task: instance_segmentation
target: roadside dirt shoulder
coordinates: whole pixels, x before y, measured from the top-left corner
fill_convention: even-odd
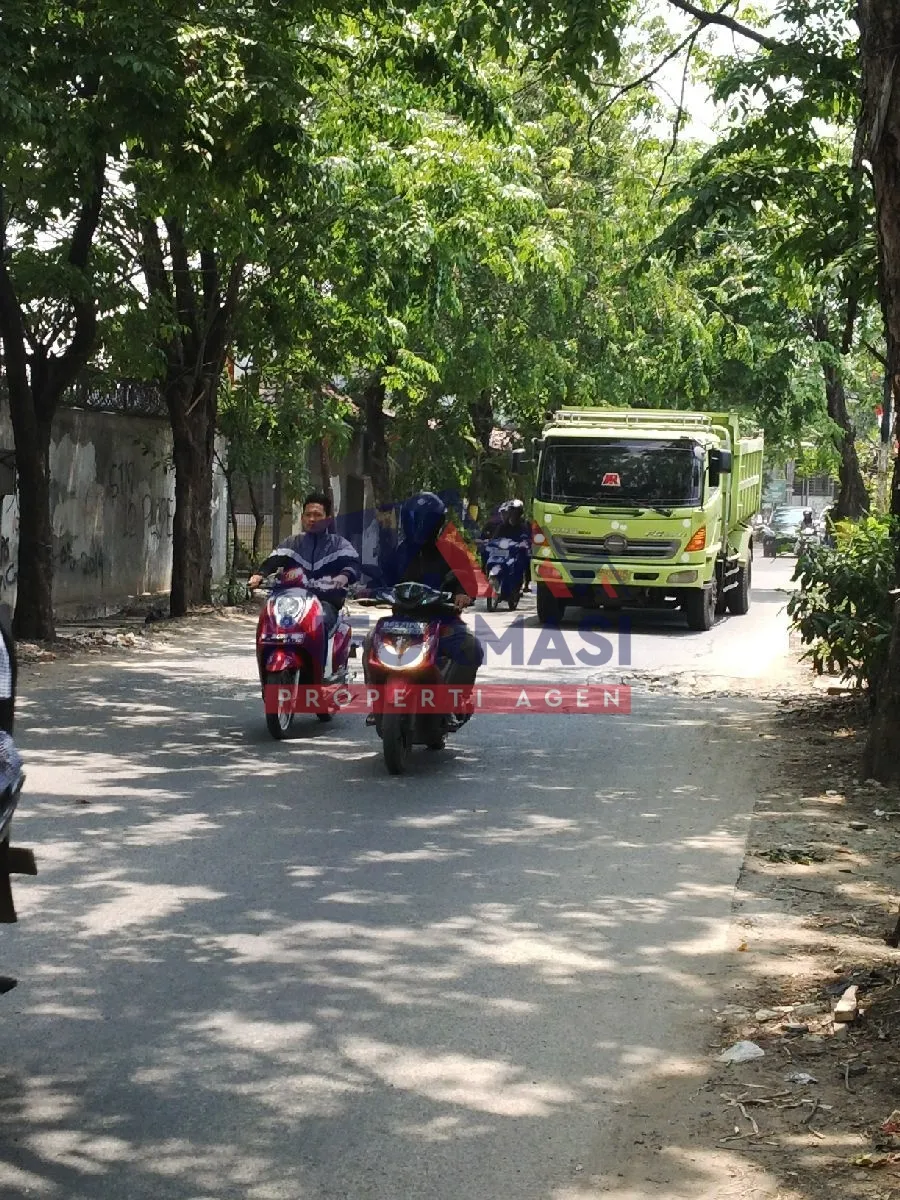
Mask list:
[[[868,712],[864,700],[825,696],[784,704],[761,736],[767,740],[772,771],[756,807],[735,900],[736,969],[728,1005],[717,1014],[722,1052],[745,1040],[763,1052],[763,1056],[717,1067],[705,1088],[709,1111],[708,1141],[738,1149],[780,1180],[783,1200],[841,1195],[873,1200],[900,1195],[900,1051],[900,953],[884,940],[897,921],[900,796],[858,776]],[[847,1013],[833,1011],[845,995]]]
[[[84,656],[104,656],[123,652],[154,653],[163,648],[183,644],[196,645],[217,640],[237,629],[245,629],[258,615],[258,605],[248,604],[239,606],[202,608],[183,618],[171,619],[154,610],[134,616],[123,615],[89,621],[60,623],[54,642],[18,641],[17,646],[18,662],[26,673],[30,667],[61,661],[65,662]]]
[[[632,1097],[616,1125],[623,1131],[588,1193],[614,1200],[752,1198],[756,1200],[826,1200],[829,1196],[866,1200],[899,1200],[900,1188],[900,953],[884,940],[895,929],[900,892],[900,795],[858,778],[867,714],[865,704],[854,698],[806,695],[784,700],[758,725],[767,777],[759,781],[743,869],[735,891],[734,915],[724,962],[725,988],[713,1013],[697,1011],[695,1019],[711,1029],[706,1069],[660,1080]],[[842,1021],[835,1008],[844,996],[857,1000]]]

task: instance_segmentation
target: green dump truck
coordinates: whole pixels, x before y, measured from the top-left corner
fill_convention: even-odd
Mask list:
[[[619,608],[623,606],[680,607],[692,630],[710,630],[718,613],[745,614],[750,606],[752,546],[750,521],[761,503],[764,443],[762,436],[741,436],[738,417],[730,414],[652,410],[563,408],[552,417],[537,442],[532,576],[537,586],[538,616],[542,624],[557,624],[568,606]]]

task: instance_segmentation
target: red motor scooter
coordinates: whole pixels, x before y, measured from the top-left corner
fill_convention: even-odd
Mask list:
[[[351,652],[351,626],[344,609],[340,610],[337,623],[326,637],[325,612],[317,592],[332,590],[328,580],[310,581],[301,567],[280,570],[264,582],[259,590],[266,593],[257,628],[256,643],[258,667],[266,713],[266,725],[273,738],[283,739],[292,725],[300,689],[346,685],[349,680],[349,660]],[[331,721],[334,709],[315,712],[319,721]]]
[[[401,692],[410,684],[417,688],[446,684],[450,662],[439,659],[441,630],[443,621],[458,614],[449,592],[441,592],[417,582],[400,583],[384,597],[391,603],[392,616],[380,619],[375,626],[367,663],[371,683],[381,689],[386,697],[396,688]],[[469,713],[458,715],[439,711],[391,711],[390,701],[376,712],[372,722],[382,740],[384,760],[390,774],[400,774],[405,771],[412,747],[422,744],[432,750],[444,749],[446,737],[469,719]]]

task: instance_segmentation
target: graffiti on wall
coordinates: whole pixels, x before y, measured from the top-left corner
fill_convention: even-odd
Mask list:
[[[106,491],[109,498],[115,502],[121,515],[123,533],[126,539],[135,539],[147,535],[153,543],[171,539],[173,535],[174,501],[172,497],[155,497],[148,491],[139,490],[139,473],[134,461],[116,461],[111,464],[106,481]]]
[[[102,580],[105,568],[105,558],[102,547],[97,544],[93,545],[90,550],[76,553],[71,538],[65,538],[61,542],[58,552],[58,563],[61,569],[67,569],[71,572],[80,572],[84,577]]]
[[[11,557],[10,537],[6,535],[0,535],[0,594],[15,588],[17,583],[18,571],[17,558]]]
[[[14,495],[0,499],[0,597],[7,601],[11,601],[10,593],[15,591],[18,578],[18,546],[19,512],[18,496]]]
[[[149,494],[143,498],[142,513],[144,526],[152,541],[171,540],[173,536],[173,527],[175,502],[173,497],[164,497],[154,500]]]

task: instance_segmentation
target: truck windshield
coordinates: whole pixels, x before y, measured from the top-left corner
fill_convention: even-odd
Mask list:
[[[695,505],[701,503],[704,459],[702,449],[689,439],[628,441],[591,439],[568,440],[547,444],[543,456],[537,498],[548,502],[610,504],[618,501],[666,506]]]

